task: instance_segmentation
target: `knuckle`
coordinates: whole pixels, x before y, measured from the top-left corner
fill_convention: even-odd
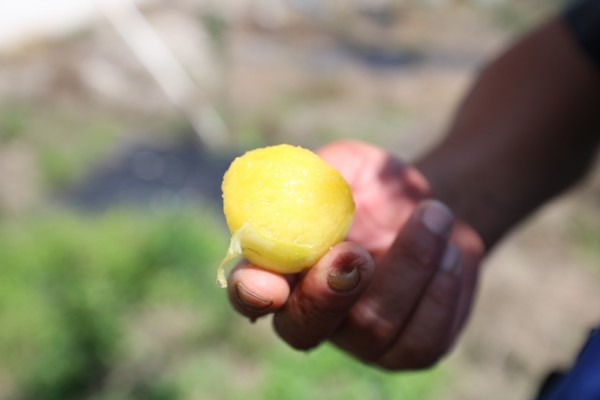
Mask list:
[[[437,308],[441,310],[446,310],[447,313],[449,310],[454,304],[457,291],[457,282],[447,277],[441,276],[438,274],[430,286],[428,291],[428,295],[430,299]]]
[[[425,332],[413,332],[409,335],[403,335],[399,341],[379,358],[376,363],[383,368],[391,370],[420,370],[430,368],[436,365],[448,351],[450,345],[447,340],[441,340],[434,335],[429,335]]]
[[[321,342],[314,340],[308,340],[295,335],[290,336],[281,338],[291,347],[296,350],[301,351],[308,351],[312,349],[317,347]]]
[[[329,334],[329,326],[334,322],[341,318],[339,312],[319,303],[312,298],[307,296],[298,296],[291,299],[285,311],[285,315],[276,314],[274,320],[274,326],[277,333],[284,341],[294,349],[306,351],[318,346]]]
[[[403,235],[397,243],[400,251],[397,256],[402,257],[407,267],[419,271],[436,269],[443,249],[444,240],[418,232],[413,235]]]
[[[405,341],[404,346],[404,350],[402,353],[402,358],[404,358],[409,368],[416,369],[425,369],[434,366],[441,358],[444,353],[444,349],[441,343],[432,342],[431,340],[422,340],[416,339],[413,341]]]
[[[293,298],[291,306],[295,308],[295,314],[298,319],[298,323],[304,326],[309,326],[316,323],[320,323],[323,321],[331,321],[339,318],[340,312],[336,307],[328,302],[319,302],[309,296],[297,296]]]
[[[399,331],[398,323],[382,315],[373,308],[365,304],[358,304],[354,310],[354,323],[363,330],[370,332],[369,336],[377,343],[384,348],[395,339]]]
[[[431,241],[418,241],[409,245],[406,250],[407,257],[415,267],[422,268],[433,268],[439,257],[440,249]]]
[[[406,348],[399,354],[393,357],[385,356],[380,359],[377,363],[380,367],[391,371],[398,370],[420,370],[432,368],[439,362],[442,356],[442,352],[413,348]]]
[[[414,369],[427,369],[432,367],[436,365],[441,358],[441,354],[436,352],[411,352],[408,358],[409,362],[409,368]]]
[[[285,322],[276,315],[273,321],[274,328],[279,337],[291,347],[297,350],[303,351],[307,351],[316,347],[320,344],[320,340],[312,335],[307,330],[299,329],[296,325],[293,329],[289,329],[289,326],[284,326]]]

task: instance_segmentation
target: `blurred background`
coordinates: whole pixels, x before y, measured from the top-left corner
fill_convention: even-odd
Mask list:
[[[413,160],[442,136],[455,109],[482,65],[517,38],[564,5],[564,1],[532,0],[331,0],[95,0],[4,1],[0,2],[0,399],[163,399],[291,399],[529,399],[549,371],[569,365],[588,331],[597,322],[600,299],[600,173],[593,171],[586,183],[536,213],[493,253],[485,265],[477,305],[463,338],[449,357],[429,372],[391,374],[366,367],[327,345],[305,355],[285,347],[272,333],[268,319],[251,324],[229,309],[224,291],[214,285],[216,267],[227,248],[228,237],[220,205],[220,179],[233,156],[256,146],[286,142],[314,148],[339,138],[353,138],[384,146],[405,160]]]

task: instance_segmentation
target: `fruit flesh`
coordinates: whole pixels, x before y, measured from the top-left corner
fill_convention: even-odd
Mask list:
[[[217,281],[221,287],[226,285],[223,269],[228,262],[241,254],[256,266],[282,273],[294,273],[310,267],[333,245],[343,240],[351,224],[354,211],[354,204],[349,186],[338,172],[309,150],[289,145],[279,145],[253,150],[234,160],[224,177],[222,185],[224,212],[232,237],[228,252],[219,269]]]

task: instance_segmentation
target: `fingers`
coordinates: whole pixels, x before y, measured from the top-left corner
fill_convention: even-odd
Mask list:
[[[459,301],[460,287],[460,258],[458,250],[454,245],[450,244],[443,256],[440,268],[433,277],[409,321],[408,321],[397,340],[376,363],[388,369],[419,369],[432,366],[445,354],[451,343],[456,312]]]
[[[484,249],[477,235],[458,223],[454,228],[454,217],[447,207],[435,200],[426,200],[420,204],[405,224],[388,252],[378,260],[376,269],[373,259],[363,247],[347,242],[336,245],[314,266],[292,282],[290,278],[249,265],[238,266],[230,275],[229,296],[235,308],[252,319],[273,312],[275,331],[289,344],[298,349],[309,349],[328,339],[359,358],[389,369],[412,369],[428,367],[436,362],[447,352],[463,325],[468,312],[475,285],[477,266]],[[454,234],[450,243],[450,231]]]
[[[299,349],[309,349],[328,339],[337,328],[348,312],[368,287],[372,279],[374,271],[374,262],[368,252],[357,245],[347,242],[343,242],[335,246],[312,267],[295,287],[284,307],[274,315],[274,326],[278,334],[293,347]]]
[[[290,286],[287,279],[282,275],[259,268],[249,264],[243,264],[234,268],[229,276],[228,289],[228,294],[230,301],[236,310],[253,320],[267,314],[274,312],[283,306],[289,297],[290,290]]]
[[[453,239],[461,250],[461,266],[460,281],[461,289],[456,313],[453,325],[453,329],[451,343],[454,341],[462,329],[469,315],[475,294],[479,271],[479,262],[486,249],[481,237],[470,227],[464,223],[458,222],[453,232]]]
[[[423,311],[421,303],[429,304],[431,295],[436,290],[429,287],[437,285],[437,278],[433,279],[438,271],[447,247],[449,235],[453,224],[453,216],[449,209],[440,202],[428,200],[421,203],[402,229],[389,251],[378,263],[376,275],[368,290],[349,313],[347,318],[333,337],[334,343],[364,360],[375,361],[382,357],[395,344],[408,321],[415,317],[430,318],[425,314],[432,311],[433,306],[427,306]]]

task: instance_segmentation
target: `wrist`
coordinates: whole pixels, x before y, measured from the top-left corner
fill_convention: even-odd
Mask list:
[[[415,167],[428,183],[429,197],[440,200],[451,208],[457,218],[472,228],[481,239],[487,249],[491,248],[501,237],[508,228],[511,212],[507,203],[493,191],[486,192],[485,176],[478,175],[469,160],[452,153],[450,148],[438,148],[415,162]]]

